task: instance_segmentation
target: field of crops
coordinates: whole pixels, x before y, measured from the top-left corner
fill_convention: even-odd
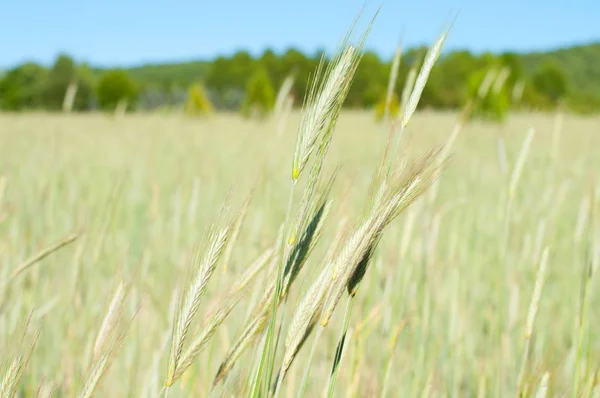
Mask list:
[[[6,352],[26,353],[39,326],[39,337],[21,379],[22,396],[76,397],[100,369],[107,368],[97,386],[97,397],[155,397],[165,393],[178,289],[191,283],[189,270],[198,247],[202,254],[210,223],[219,221],[224,202],[230,203],[229,215],[237,213],[250,193],[249,203],[229,239],[200,300],[186,342],[213,326],[211,315],[235,305],[187,370],[168,388],[168,396],[241,396],[258,362],[262,341],[259,334],[235,362],[228,374],[213,387],[215,376],[274,275],[279,249],[278,232],[285,221],[299,113],[293,113],[282,131],[275,121],[252,121],[221,113],[202,120],[167,114],[100,115],[4,114],[0,116],[0,344]],[[452,145],[452,156],[438,183],[392,221],[385,232],[353,302],[334,396],[348,397],[407,396],[512,396],[519,390],[533,396],[547,385],[549,396],[600,396],[598,368],[600,364],[600,296],[596,271],[600,260],[599,216],[593,217],[600,209],[600,119],[550,114],[512,114],[503,126],[476,121],[466,125]],[[337,169],[322,233],[277,313],[279,338],[274,374],[282,363],[290,321],[296,308],[323,268],[332,245],[343,244],[364,216],[370,185],[386,143],[388,128],[376,123],[371,113],[346,111],[340,117],[325,163],[324,182]],[[321,396],[327,389],[348,297],[345,293],[326,328],[318,322],[280,385],[279,396],[295,396],[309,368],[306,396]],[[455,113],[418,112],[405,131],[397,157],[413,159],[429,149],[446,144],[458,117]],[[235,289],[245,271],[259,270],[245,288]],[[294,193],[293,214],[298,209],[305,183],[302,179]],[[22,324],[30,316],[29,331],[21,348]],[[522,172],[514,172],[523,143]],[[4,376],[13,364],[10,360],[1,368]],[[313,348],[312,365],[306,365]]]

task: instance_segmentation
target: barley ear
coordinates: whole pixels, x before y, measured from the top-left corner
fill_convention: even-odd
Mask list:
[[[171,386],[176,380],[175,375],[179,373],[177,369],[180,365],[181,357],[187,335],[193,319],[199,308],[200,300],[215,269],[218,261],[222,254],[232,227],[226,226],[219,229],[213,228],[208,235],[208,245],[203,255],[197,252],[191,273],[190,283],[180,296],[179,304],[176,310],[173,325],[173,330],[171,350],[169,358],[169,365],[167,377],[165,383],[167,387]]]

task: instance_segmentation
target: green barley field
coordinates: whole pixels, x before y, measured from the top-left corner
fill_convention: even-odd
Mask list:
[[[0,345],[3,353],[2,378],[23,371],[16,391],[19,397],[77,397],[94,384],[97,397],[245,397],[258,366],[265,334],[255,335],[225,376],[213,386],[217,373],[275,277],[291,182],[292,161],[300,116],[295,110],[282,128],[276,120],[251,121],[230,113],[195,119],[176,114],[87,115],[1,114],[0,121]],[[469,122],[451,145],[451,157],[437,182],[388,225],[352,302],[334,397],[419,397],[600,396],[600,297],[597,274],[600,257],[600,154],[600,118],[555,114],[521,114],[511,114],[503,126],[479,121]],[[377,123],[371,112],[342,111],[325,162],[319,194],[330,177],[335,174],[319,237],[277,312],[273,385],[284,357],[286,339],[297,307],[329,260],[359,226],[369,204],[370,185],[384,151],[390,126]],[[206,253],[211,224],[226,225],[236,214],[228,239],[201,296],[184,346],[206,330],[212,333],[192,362],[167,389],[164,382],[169,378],[178,291],[194,282],[195,253]],[[326,396],[349,298],[344,292],[327,326],[317,322],[280,384],[278,396],[294,397],[303,387],[306,397]],[[404,132],[397,158],[411,162],[427,150],[447,144],[459,114],[418,111]],[[293,193],[292,214],[297,214],[306,180],[304,175]],[[519,162],[519,154],[529,138],[531,143]],[[215,328],[214,314],[226,315]]]

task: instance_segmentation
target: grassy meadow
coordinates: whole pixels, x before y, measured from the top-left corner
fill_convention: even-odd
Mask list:
[[[18,344],[22,322],[29,317],[31,334],[40,325],[38,338],[20,383],[20,396],[78,397],[98,361],[98,336],[120,283],[132,280],[121,310],[122,318],[133,319],[96,390],[97,397],[156,397],[165,392],[176,289],[189,282],[188,267],[227,198],[236,212],[250,191],[252,195],[236,238],[231,238],[207,286],[191,329],[203,330],[202,319],[227,300],[226,294],[246,269],[263,256],[264,267],[241,293],[239,301],[186,372],[168,390],[168,396],[239,396],[256,363],[261,340],[257,338],[238,360],[228,375],[213,388],[213,379],[263,291],[279,245],[278,232],[284,223],[299,113],[294,112],[281,131],[274,121],[249,121],[228,113],[202,119],[164,114],[102,115],[0,114],[0,280],[3,286],[0,319],[0,346],[5,354]],[[434,189],[430,189],[388,226],[354,299],[335,395],[347,397],[423,397],[510,396],[522,391],[532,397],[547,385],[547,396],[599,396],[598,375],[600,352],[600,299],[596,274],[600,253],[600,234],[591,209],[598,211],[600,119],[546,114],[512,114],[503,126],[475,121],[465,126],[452,146],[452,157]],[[387,139],[388,128],[374,121],[372,113],[343,111],[325,165],[325,179],[339,166],[323,233],[279,310],[282,328],[274,372],[280,365],[288,320],[322,268],[328,249],[344,229],[356,227],[368,198],[369,186]],[[418,112],[404,132],[401,155],[409,159],[446,142],[456,122],[457,113]],[[316,344],[305,396],[319,396],[326,392],[347,301],[344,296]],[[280,396],[297,396],[314,338],[314,332],[299,352],[281,386]],[[511,176],[530,127],[535,130],[511,204],[507,205]],[[528,314],[540,263],[546,266],[532,334],[528,333]],[[38,261],[35,256],[66,238],[69,242]],[[499,134],[506,146],[506,166],[499,155]]]

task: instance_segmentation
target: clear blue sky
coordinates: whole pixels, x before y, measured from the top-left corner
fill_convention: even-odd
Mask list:
[[[0,0],[1,25],[0,68],[10,67],[28,59],[48,64],[62,51],[69,53],[77,60],[103,66],[125,66],[153,62],[204,59],[245,49],[256,55],[269,46],[277,51],[292,46],[311,52],[319,48],[332,49],[344,34],[365,0],[176,0],[171,2],[147,0]],[[540,50],[600,40],[600,0],[447,0],[384,0],[382,9],[366,45],[386,57],[392,54],[402,31],[406,46],[431,43],[445,23],[459,10],[458,17],[446,45],[446,49],[465,48],[473,51]],[[365,17],[373,13],[382,1],[368,0]]]

